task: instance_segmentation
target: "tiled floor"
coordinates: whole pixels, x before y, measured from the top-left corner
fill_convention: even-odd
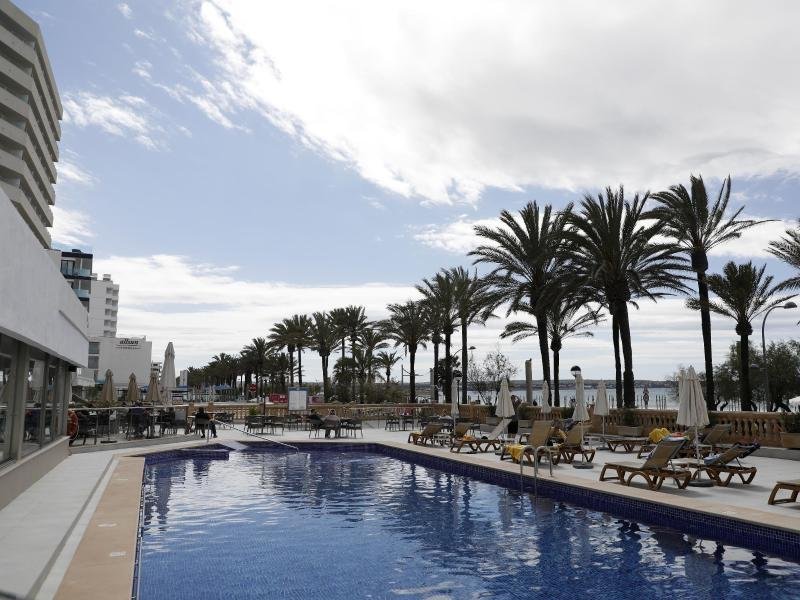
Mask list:
[[[93,504],[81,515],[94,492],[94,505],[104,489],[98,484],[116,455],[155,451],[206,443],[198,437],[186,436],[181,442],[147,446],[143,448],[117,447],[71,456],[0,512],[0,589],[21,595],[40,585],[39,598],[52,598],[87,527],[93,510]],[[647,490],[643,485],[631,489],[615,483],[599,483],[601,465],[610,460],[636,460],[634,455],[598,451],[593,469],[579,470],[563,464],[554,468],[553,479],[563,483],[618,493],[688,507],[699,507],[735,517],[769,523],[774,526],[800,530],[800,504],[769,507],[766,500],[776,480],[800,478],[800,461],[753,457],[747,461],[757,466],[760,471],[750,486],[734,483],[728,488],[692,488],[680,490],[666,482],[660,493]],[[518,472],[520,468],[491,454],[455,455],[440,447],[421,451],[493,467]],[[364,441],[405,444],[409,432],[387,432],[380,426],[366,424],[364,434]],[[308,432],[291,431],[271,438],[284,443],[309,441]],[[217,442],[254,439],[238,431],[220,430]],[[540,474],[548,478],[546,466]],[[527,466],[526,473],[533,471]]]

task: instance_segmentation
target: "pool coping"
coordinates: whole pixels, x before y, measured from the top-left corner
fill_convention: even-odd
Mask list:
[[[322,441],[292,441],[299,449],[370,451],[509,488],[538,493],[543,496],[612,514],[620,518],[668,526],[698,537],[712,538],[754,550],[800,560],[800,518],[714,502],[701,501],[643,488],[625,486],[617,483],[571,477],[557,471],[550,477],[546,465],[534,480],[532,468],[526,467],[520,480],[520,465],[496,461],[494,455],[450,453],[441,449],[398,442],[347,439]],[[217,444],[211,445],[199,440],[171,450],[160,447],[139,448],[122,454],[69,567],[56,596],[57,600],[92,597],[129,599],[136,596],[137,562],[139,547],[142,486],[145,465],[158,460],[184,460],[197,457],[218,455],[231,449]],[[102,578],[92,578],[81,587],[75,583],[75,573],[81,574],[93,566],[108,565],[114,567],[112,576],[117,579],[110,586],[108,571],[103,571]],[[243,442],[257,452],[269,447],[282,452],[287,451],[268,442]],[[100,523],[112,515],[120,528],[101,532]],[[126,494],[127,502],[121,503],[113,499],[120,493]],[[112,550],[115,545],[124,544],[125,550]],[[124,556],[108,556],[115,552],[126,552]],[[118,472],[135,473],[123,478]]]

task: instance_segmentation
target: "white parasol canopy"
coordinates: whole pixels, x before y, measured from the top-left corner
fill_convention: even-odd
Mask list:
[[[501,383],[501,386],[496,406],[495,416],[502,418],[512,418],[515,414],[515,409],[512,401],[508,383],[508,379],[504,378]]]
[[[166,348],[161,375],[160,387],[163,395],[162,400],[164,404],[172,405],[172,396],[171,392],[175,385],[176,376],[175,375],[175,355],[173,343],[169,342]]]
[[[684,377],[679,380],[679,407],[676,422],[679,425],[698,428],[707,426],[710,422],[699,379],[693,367],[690,366]]]
[[[544,380],[542,386],[542,406],[541,411],[543,415],[548,415],[551,413],[552,409],[550,398],[551,395],[549,386],[546,380]]]
[[[576,377],[575,400],[575,407],[573,415],[573,419],[580,422],[588,421],[590,419],[586,405],[584,389],[584,381],[581,374],[577,374]]]
[[[128,387],[126,393],[125,400],[128,405],[131,406],[141,401],[141,396],[136,377],[134,373],[130,374]]]
[[[158,379],[155,372],[151,372],[151,374],[145,402],[154,406],[159,406],[163,404],[163,401],[160,392]]]
[[[607,416],[610,414],[606,387],[604,381],[600,380],[597,391],[597,397],[595,403],[594,414],[602,417]]]
[[[456,378],[452,381],[451,388],[451,416],[455,422],[459,418],[460,414],[459,408],[460,392],[460,386],[461,378]]]
[[[104,384],[102,388],[100,402],[101,406],[108,407],[114,406],[116,403],[116,393],[113,381],[113,373],[110,369],[106,371]]]

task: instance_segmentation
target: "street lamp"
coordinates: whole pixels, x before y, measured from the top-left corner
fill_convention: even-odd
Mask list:
[[[775,308],[790,309],[797,308],[797,304],[792,301],[788,301],[780,306],[774,306],[767,311],[762,321],[762,356],[764,368],[764,395],[768,410],[771,410],[772,406],[769,396],[769,370],[767,362],[767,356],[765,342],[765,324],[768,316]]]

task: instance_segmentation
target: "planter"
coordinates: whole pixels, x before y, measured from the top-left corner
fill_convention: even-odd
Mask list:
[[[800,433],[793,433],[781,432],[780,435],[781,443],[784,448],[793,449],[800,449]]]

